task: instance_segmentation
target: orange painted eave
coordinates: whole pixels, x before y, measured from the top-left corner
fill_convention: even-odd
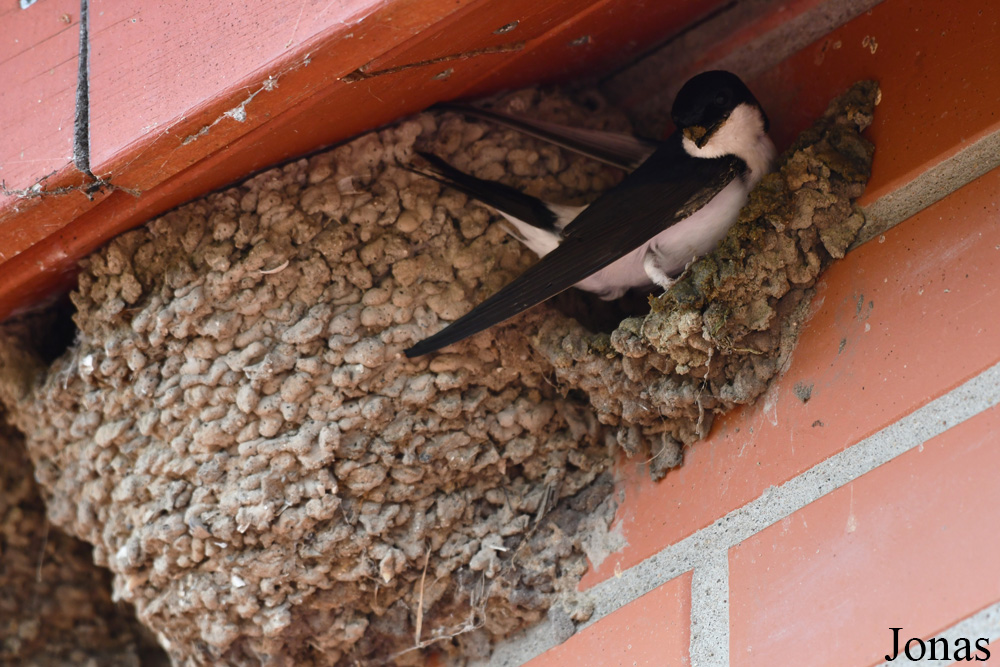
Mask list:
[[[50,0],[23,10],[0,7],[0,46],[0,77],[17,85],[0,88],[0,177],[7,188],[29,191],[28,196],[0,196],[0,320],[71,284],[77,261],[110,238],[184,202],[237,181],[255,171],[329,145],[447,99],[475,96],[536,83],[599,76],[631,61],[721,5],[724,0],[679,0],[641,5],[631,0],[563,0],[549,4],[528,0],[344,0],[335,11],[323,0],[306,0],[294,7],[257,0],[211,3],[193,13],[183,0],[173,0],[148,8],[91,0],[91,152],[93,172],[115,186],[84,194],[85,179],[71,163],[79,10],[74,0]],[[878,147],[870,187],[862,203],[872,202],[965,145],[1000,128],[987,96],[997,88],[997,67],[976,67],[961,82],[947,74],[953,60],[973,56],[993,62],[1000,43],[993,39],[1000,13],[984,0],[963,0],[945,14],[935,6],[914,6],[895,0],[882,4],[749,81],[771,115],[774,139],[781,147],[822,111],[828,99],[862,77],[880,79],[884,96],[869,135]],[[715,58],[817,3],[812,0],[774,5],[704,57]]]
[[[543,81],[598,74],[630,60],[721,3],[684,0],[638,10],[626,0],[566,0],[562,2],[463,0],[350,0],[333,9],[217,4],[193,12],[180,0],[150,9],[91,2],[91,151],[93,172],[113,186],[83,194],[84,177],[72,165],[72,105],[77,57],[65,28],[78,28],[78,5],[57,0],[44,10],[0,10],[0,23],[27,26],[42,22],[37,39],[49,44],[59,34],[58,49],[30,67],[59,74],[37,100],[59,105],[59,136],[53,141],[49,125],[34,126],[29,112],[18,130],[20,144],[0,145],[0,159],[25,153],[24,145],[63,156],[37,165],[30,155],[0,165],[0,174],[9,190],[40,188],[52,194],[0,197],[0,319],[43,300],[47,295],[70,284],[77,260],[118,234],[184,202],[238,180],[259,169],[336,142],[444,100]],[[28,67],[24,43],[0,42],[0,70]],[[215,53],[231,50],[238,63],[223,59],[198,69],[208,42]],[[9,90],[4,104],[29,105],[28,97],[12,98]],[[161,31],[171,31],[184,39],[164,39]],[[253,12],[260,14],[260,31],[255,28]],[[190,86],[206,85],[194,97]]]

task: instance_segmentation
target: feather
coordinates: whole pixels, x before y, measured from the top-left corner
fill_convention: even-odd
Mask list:
[[[564,238],[560,245],[502,289],[441,331],[406,350],[408,358],[429,353],[497,324],[556,295],[626,255],[661,232],[704,206],[727,185],[746,170],[746,163],[733,156],[696,160],[683,155],[679,134],[675,134],[626,179],[600,196],[563,230]]]
[[[417,173],[431,178],[443,184],[448,185],[504,213],[532,226],[553,233],[558,233],[557,223],[558,217],[555,212],[540,199],[530,196],[502,183],[484,180],[467,174],[457,169],[438,156],[417,150],[418,155],[429,164],[431,173],[416,169],[412,169]]]
[[[575,128],[467,105],[448,103],[435,104],[435,109],[450,111],[493,122],[549,142],[580,154],[628,171],[634,170],[659,147],[660,142],[620,133],[581,128]]]

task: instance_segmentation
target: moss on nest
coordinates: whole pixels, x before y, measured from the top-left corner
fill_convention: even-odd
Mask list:
[[[587,391],[602,423],[643,431],[654,452],[673,449],[675,455],[658,460],[658,473],[678,462],[677,443],[689,443],[705,435],[713,415],[756,400],[781,367],[796,338],[802,319],[801,309],[822,269],[844,255],[865,220],[853,201],[862,194],[869,177],[873,146],[860,134],[870,123],[879,87],[871,81],[859,83],[833,102],[824,115],[778,159],[779,170],[765,177],[751,194],[738,222],[714,252],[696,262],[664,296],[650,299],[651,311],[647,316],[626,319],[610,336],[594,335],[565,322],[551,325],[540,333],[535,344],[552,362],[562,383]]]

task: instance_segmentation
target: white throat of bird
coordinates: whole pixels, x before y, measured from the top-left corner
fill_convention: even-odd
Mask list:
[[[751,171],[751,179],[754,183],[769,171],[771,162],[775,155],[775,147],[765,132],[763,117],[758,107],[742,102],[731,112],[729,116],[700,149],[694,141],[684,136],[682,142],[684,150],[692,157],[711,158],[734,155],[745,161]]]

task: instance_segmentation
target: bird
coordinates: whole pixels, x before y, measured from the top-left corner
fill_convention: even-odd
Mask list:
[[[696,74],[679,89],[670,112],[676,130],[663,141],[559,126],[482,109],[465,112],[521,130],[630,171],[623,180],[586,206],[574,207],[545,202],[511,187],[465,174],[434,154],[419,152],[428,169],[417,171],[492,206],[512,224],[518,238],[540,257],[539,261],[465,315],[404,351],[408,359],[426,355],[502,322],[574,286],[608,300],[620,298],[628,289],[658,287],[666,290],[692,261],[712,250],[725,237],[754,186],[771,168],[776,149],[768,136],[769,120],[760,103],[741,79],[730,71],[716,70]]]

